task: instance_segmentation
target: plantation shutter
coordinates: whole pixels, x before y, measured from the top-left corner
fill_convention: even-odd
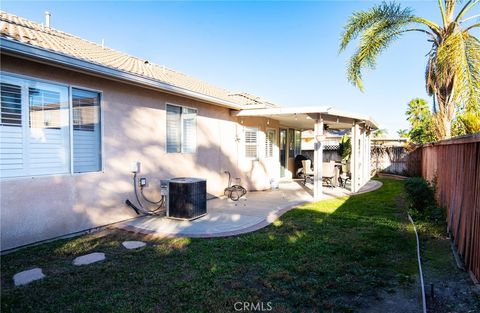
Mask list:
[[[195,153],[196,149],[196,110],[188,108],[183,108],[182,121],[183,119],[183,140],[182,144],[183,144],[182,152],[189,153]]]
[[[40,83],[34,83],[35,87],[28,87],[29,127],[29,175],[39,175],[69,173],[70,169],[69,138],[69,116],[68,92],[66,88]]]
[[[275,135],[275,130],[268,130],[266,136],[266,140],[265,149],[266,149],[265,153],[265,157],[270,158],[271,156],[272,158],[274,153]]]
[[[166,120],[167,128],[166,132],[167,136],[167,152],[172,153],[181,153],[181,123],[182,125],[181,118],[181,107],[167,105],[166,112],[167,116]]]
[[[75,173],[101,171],[101,150],[100,97],[99,93],[73,88],[72,90],[73,126],[73,169]]]
[[[0,96],[1,100],[0,117],[0,145],[1,149],[0,154],[0,177],[7,177],[22,174],[24,169],[24,150],[23,139],[22,116],[22,87],[18,85],[1,82],[0,87]]]
[[[250,158],[257,158],[258,156],[257,149],[257,145],[258,129],[256,128],[245,128],[245,157]]]

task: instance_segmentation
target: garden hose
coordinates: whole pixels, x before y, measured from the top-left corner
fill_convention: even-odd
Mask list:
[[[420,245],[419,238],[416,227],[413,220],[410,215],[407,212],[408,218],[412,224],[415,232],[417,245],[417,255],[419,270],[421,287],[422,295],[422,301],[423,313],[427,313],[426,302],[425,289],[423,277],[422,264],[420,252]]]

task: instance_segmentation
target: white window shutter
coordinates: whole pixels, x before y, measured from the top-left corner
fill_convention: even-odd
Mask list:
[[[2,82],[0,88],[1,103],[0,120],[0,177],[9,177],[23,174],[24,170],[24,150],[22,120],[22,86],[19,84],[11,84]]]
[[[246,127],[244,131],[244,141],[245,153],[245,157],[250,158],[258,158],[258,129],[253,127]]]

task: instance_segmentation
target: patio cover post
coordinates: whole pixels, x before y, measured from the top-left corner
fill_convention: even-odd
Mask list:
[[[314,131],[315,136],[314,151],[314,187],[313,185],[314,193],[314,199],[319,200],[322,195],[322,173],[323,151],[322,142],[323,135],[324,123],[320,114],[319,117],[315,122]]]
[[[359,147],[358,148],[359,142],[358,138],[359,132],[359,126],[357,122],[354,122],[354,124],[351,131],[351,156],[350,160],[351,178],[351,192],[355,193],[356,191],[357,193],[358,175],[358,167],[359,157],[358,153]]]
[[[361,146],[360,153],[361,157],[360,159],[361,161],[359,165],[359,170],[360,176],[358,188],[359,186],[359,188],[364,185],[366,181],[366,177],[365,173],[366,167],[365,159],[366,151],[366,145],[365,126],[360,129],[361,136],[360,137],[360,148]]]
[[[368,182],[371,178],[371,144],[370,131],[368,131],[366,137],[367,135],[367,168]]]

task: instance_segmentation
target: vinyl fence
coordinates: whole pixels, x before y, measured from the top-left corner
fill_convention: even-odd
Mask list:
[[[421,174],[426,180],[437,179],[437,199],[440,205],[447,208],[447,228],[452,235],[459,254],[463,257],[466,266],[479,281],[480,279],[480,133],[475,134],[425,145],[410,153],[409,157],[408,172],[412,174]]]

